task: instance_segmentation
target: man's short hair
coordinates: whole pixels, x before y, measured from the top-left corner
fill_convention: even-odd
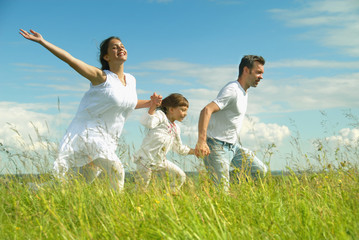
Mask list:
[[[265,64],[265,61],[263,57],[262,56],[250,55],[245,55],[242,59],[240,64],[239,65],[239,75],[237,76],[241,76],[243,72],[244,67],[247,67],[251,70],[253,67],[255,61],[256,63],[256,61],[263,65]]]

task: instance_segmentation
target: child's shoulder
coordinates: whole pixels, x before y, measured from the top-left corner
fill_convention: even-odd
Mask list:
[[[145,113],[145,117],[146,116],[152,119],[156,118],[157,119],[161,122],[164,122],[167,117],[165,113],[161,110],[160,109],[156,109],[156,110],[152,115],[147,112]]]
[[[154,114],[161,117],[166,117],[166,114],[160,109],[156,109],[155,113]]]

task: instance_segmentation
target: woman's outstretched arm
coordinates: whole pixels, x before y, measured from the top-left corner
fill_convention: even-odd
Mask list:
[[[106,80],[106,76],[104,72],[100,69],[96,67],[89,65],[82,61],[74,57],[70,54],[64,50],[60,48],[45,40],[40,33],[30,30],[30,33],[20,28],[20,34],[25,38],[32,41],[36,42],[40,44],[61,60],[65,62],[81,75],[89,80],[94,85],[98,85]]]

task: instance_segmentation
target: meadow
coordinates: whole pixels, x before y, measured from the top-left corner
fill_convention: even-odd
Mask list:
[[[285,176],[268,176],[254,180],[250,178],[233,183],[229,194],[214,187],[207,178],[205,173],[201,173],[195,178],[190,176],[180,192],[172,195],[164,178],[157,178],[146,192],[137,191],[132,183],[127,183],[123,193],[116,193],[108,189],[105,178],[88,185],[79,179],[66,184],[55,183],[43,187],[36,191],[29,189],[26,182],[40,179],[1,178],[0,190],[1,198],[0,224],[1,239],[359,239],[359,179],[358,170],[349,166],[344,166],[339,168],[315,173],[290,174]]]
[[[127,177],[124,191],[118,194],[109,189],[106,177],[98,179],[88,186],[81,178],[65,183],[60,183],[49,174],[31,175],[24,177],[13,175],[1,175],[0,180],[0,239],[359,239],[359,171],[358,167],[359,151],[359,143],[331,148],[325,139],[319,139],[314,142],[316,149],[314,153],[302,153],[298,137],[293,137],[291,141],[297,151],[292,157],[292,161],[302,160],[307,161],[307,168],[289,169],[283,174],[275,175],[270,173],[264,177],[255,179],[247,176],[242,172],[234,172],[230,192],[225,192],[213,186],[205,171],[199,170],[198,174],[189,174],[186,182],[178,193],[170,192],[166,176],[158,176],[154,178],[148,190],[144,192],[137,190],[131,177]],[[44,169],[49,169],[49,163],[56,155],[56,149],[49,139],[37,136],[46,151],[40,152],[26,150],[27,148],[13,150],[1,144],[0,153],[7,156],[10,162],[18,165],[31,163],[40,172]],[[276,145],[271,145],[266,148],[264,155],[269,161]],[[51,181],[36,190],[29,187],[28,182],[39,183]],[[126,154],[124,150],[118,154]],[[312,165],[313,161],[318,164]]]

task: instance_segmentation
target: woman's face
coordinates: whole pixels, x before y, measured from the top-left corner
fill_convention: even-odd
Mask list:
[[[110,64],[111,62],[115,62],[117,61],[121,63],[125,62],[127,59],[127,51],[122,43],[119,39],[115,39],[115,38],[110,40],[109,45],[107,50],[107,54],[104,57],[105,60]]]

